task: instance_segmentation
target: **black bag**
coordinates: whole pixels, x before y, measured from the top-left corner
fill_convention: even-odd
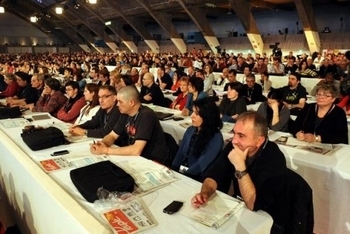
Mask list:
[[[16,118],[21,117],[22,114],[19,107],[18,106],[16,107],[0,107],[0,119]]]
[[[22,134],[21,135],[22,138],[29,148],[34,151],[48,148],[63,144],[67,144],[68,143],[65,138],[63,132],[59,129],[55,127],[50,127],[46,128],[40,128],[24,129]]]
[[[105,161],[93,164],[70,171],[70,176],[73,183],[78,190],[81,194],[87,201],[92,203],[96,200],[98,200],[97,191],[100,187],[111,192],[132,192],[134,189],[134,179],[127,173],[122,169],[110,161]]]

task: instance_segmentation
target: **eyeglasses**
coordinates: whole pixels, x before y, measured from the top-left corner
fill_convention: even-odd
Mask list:
[[[99,99],[104,99],[104,100],[110,97],[111,95],[112,97],[112,94],[108,94],[110,95],[99,96]]]
[[[316,95],[315,96],[319,98],[328,98],[334,96],[330,94],[316,93]]]

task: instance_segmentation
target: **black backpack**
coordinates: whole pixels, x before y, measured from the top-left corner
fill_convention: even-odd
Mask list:
[[[65,138],[63,132],[59,129],[55,127],[50,127],[46,128],[33,128],[21,130],[24,132],[20,135],[29,148],[34,151],[48,148],[63,144],[67,144],[68,143]]]
[[[121,168],[116,165],[110,161],[104,161],[93,164],[70,171],[70,176],[73,183],[77,189],[81,194],[87,201],[92,203],[96,200],[98,200],[97,191],[100,187],[111,192],[132,192],[134,189],[134,179],[126,172]]]

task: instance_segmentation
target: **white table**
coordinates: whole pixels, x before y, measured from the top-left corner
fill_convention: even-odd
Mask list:
[[[0,135],[1,139],[0,146],[1,153],[0,162],[3,179],[3,185],[15,210],[24,218],[18,224],[22,230],[33,233],[110,233],[109,229],[102,223],[98,213],[93,209],[92,205],[84,200],[73,185],[69,177],[69,170],[58,171],[50,174],[45,174],[35,162],[48,158],[51,152],[64,149],[81,154],[89,154],[89,142],[83,142],[59,146],[39,151],[33,152],[24,144],[19,135],[22,127],[5,129],[1,126]],[[146,233],[260,233],[268,233],[272,223],[271,217],[266,212],[252,212],[245,208],[239,212],[223,226],[217,230],[209,228],[178,214],[171,216],[164,214],[161,210],[171,201],[177,199],[189,202],[191,197],[200,190],[200,184],[186,177],[181,176],[181,179],[165,187],[147,195],[143,198],[159,224],[156,228],[149,229]],[[141,165],[146,158],[138,157],[116,157],[112,159],[116,161],[135,160]],[[35,121],[31,124],[40,125],[51,124],[60,122],[53,118],[49,120]]]
[[[314,233],[350,233],[350,217],[348,214],[348,209],[350,206],[350,145],[342,145],[331,155],[322,155],[287,146],[279,145],[280,148],[284,154],[287,160],[287,166],[301,175],[309,184],[313,190],[313,198],[315,218],[315,224]],[[191,123],[190,118],[186,117],[183,121],[166,120],[161,122],[164,131],[170,133],[179,143],[186,129],[178,124],[184,122]],[[225,140],[233,136],[226,130],[232,128],[233,124],[227,124],[222,130]],[[270,140],[274,140],[281,136],[289,133],[273,133],[269,135]],[[257,109],[259,104],[249,105],[247,109]]]

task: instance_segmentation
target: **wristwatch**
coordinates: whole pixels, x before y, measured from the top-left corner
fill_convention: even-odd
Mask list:
[[[243,170],[245,171],[235,171],[235,173],[234,174],[237,179],[240,179],[247,174],[248,174],[247,170]]]

